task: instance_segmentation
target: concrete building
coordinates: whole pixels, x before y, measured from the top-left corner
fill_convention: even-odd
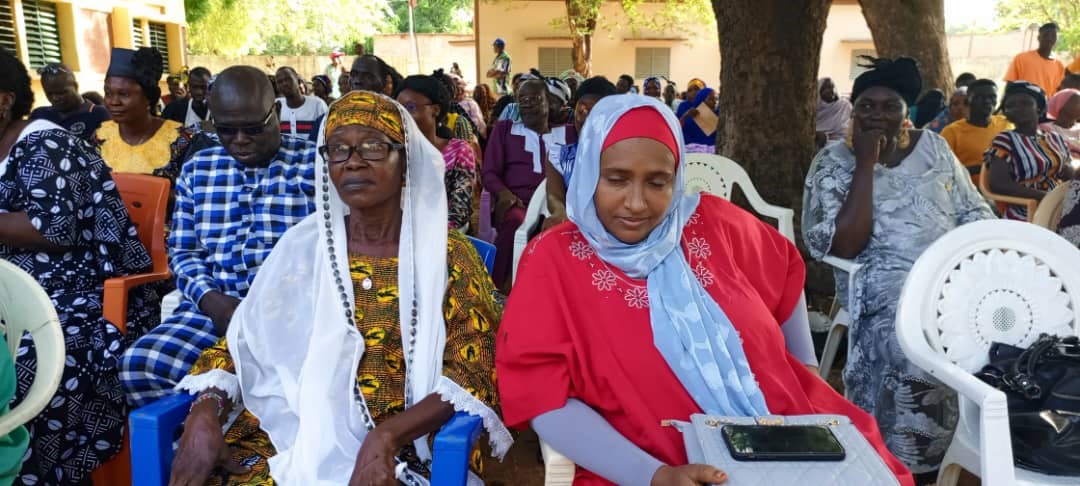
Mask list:
[[[74,70],[82,91],[101,91],[112,47],[132,48],[142,46],[156,46],[166,58],[166,72],[177,72],[186,64],[185,43],[185,23],[184,0],[0,0],[0,47],[15,53],[31,71],[37,104],[47,103],[41,91],[36,69],[49,63],[62,62]]]
[[[639,85],[646,76],[665,76],[683,86],[690,78],[701,77],[711,86],[717,83],[720,66],[715,20],[711,16],[694,25],[689,25],[677,32],[660,32],[634,31],[629,26],[619,2],[609,1],[601,5],[600,22],[592,44],[592,73],[606,76],[613,81],[622,74],[631,74]],[[547,75],[555,75],[573,67],[571,55],[571,40],[560,20],[566,18],[566,3],[560,0],[492,1],[478,0],[474,22],[477,41],[476,77],[482,80],[494,56],[491,45],[497,37],[507,42],[507,51],[512,57],[514,72],[523,72],[534,66]],[[663,7],[653,2],[639,6],[641,14],[647,16]]]
[[[618,2],[610,1],[602,5],[600,28],[593,41],[593,73],[605,75],[613,80],[624,73],[633,75],[639,84],[646,75],[665,75],[683,87],[690,78],[699,77],[711,85],[717,84],[720,65],[715,19],[710,16],[677,32],[662,33],[634,32],[626,27],[626,19]],[[558,21],[566,16],[565,2],[557,0],[526,0],[492,1],[478,0],[474,25],[476,29],[476,77],[481,80],[493,57],[491,45],[495,38],[503,38],[512,57],[514,73],[535,67],[550,76],[572,67],[570,39],[564,26]],[[875,55],[872,37],[857,0],[833,0],[822,43],[819,77],[833,77],[842,93],[848,91],[852,81],[863,71],[858,65],[859,55]],[[1001,79],[1012,57],[1021,52],[1034,48],[1035,37],[1029,32],[1016,31],[1002,34],[962,34],[949,36],[949,49],[953,72],[971,71],[981,78]],[[660,8],[657,4],[645,4],[640,8],[647,14]]]

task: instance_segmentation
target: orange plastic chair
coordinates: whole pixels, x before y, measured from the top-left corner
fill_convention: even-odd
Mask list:
[[[103,317],[125,334],[129,291],[135,287],[171,278],[171,273],[168,267],[165,237],[166,212],[171,184],[167,179],[146,175],[119,173],[113,173],[112,177],[124,202],[140,240],[151,256],[153,264],[150,273],[130,275],[108,279],[104,284],[103,305]],[[95,485],[132,485],[132,479],[128,432],[125,428],[122,448],[118,455],[94,471],[91,476]]]
[[[131,219],[138,233],[138,237],[151,256],[153,265],[149,273],[124,276],[109,279],[105,281],[103,300],[103,316],[120,330],[126,333],[127,301],[129,291],[138,286],[171,278],[171,273],[168,266],[165,244],[165,215],[171,184],[167,179],[146,175],[113,173],[113,179],[129,213]]]
[[[1032,222],[1039,203],[1037,199],[1022,198],[997,194],[992,192],[989,188],[989,171],[985,164],[979,174],[978,186],[984,197],[997,205],[999,213],[1003,216],[1008,205],[1018,205],[1027,207],[1027,221]]]

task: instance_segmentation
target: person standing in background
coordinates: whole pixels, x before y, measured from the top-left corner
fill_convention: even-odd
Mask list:
[[[497,96],[502,96],[510,94],[510,91],[507,79],[511,70],[511,57],[506,53],[505,49],[506,43],[502,38],[497,38],[493,44],[494,51],[496,55],[487,73],[487,77],[493,80],[492,85]]]
[[[322,100],[316,97],[302,94],[300,90],[300,79],[296,72],[293,68],[286,66],[276,70],[276,85],[281,95],[276,101],[280,108],[280,120],[282,133],[304,138],[308,138],[311,133],[318,130],[314,122],[327,113],[327,104]]]
[[[93,143],[96,139],[95,133],[102,123],[110,119],[110,115],[104,106],[87,101],[79,94],[78,84],[72,71],[64,64],[49,64],[38,70],[42,87],[51,106],[37,108],[30,115],[31,120],[45,120],[55,123],[78,137]]]
[[[1039,28],[1038,49],[1022,53],[1015,57],[1009,67],[1004,79],[1009,82],[1020,81],[1027,81],[1037,85],[1049,96],[1056,92],[1065,75],[1065,66],[1061,61],[1053,57],[1053,51],[1057,43],[1059,27],[1056,23],[1051,22],[1043,25]]]
[[[330,78],[333,90],[330,94],[330,98],[337,98],[346,92],[339,88],[339,80],[342,75],[347,72],[343,66],[342,59],[345,55],[341,50],[336,49],[329,55],[331,62],[325,69],[323,74]],[[357,44],[362,51],[362,45]]]
[[[819,150],[831,141],[843,139],[851,119],[852,105],[848,100],[842,98],[837,95],[834,82],[831,78],[826,77],[819,80],[818,85],[818,98],[816,110],[816,133],[815,137],[817,146]]]
[[[185,127],[199,129],[202,123],[208,119],[209,109],[207,102],[210,81],[212,77],[212,73],[204,67],[196,67],[190,71],[188,79],[188,97],[173,99],[162,112],[162,118],[180,123]]]
[[[182,74],[172,74],[167,76],[167,83],[169,94],[162,96],[162,103],[167,106],[169,104],[173,101],[179,99],[185,99],[187,95],[186,85],[183,78],[186,77]]]

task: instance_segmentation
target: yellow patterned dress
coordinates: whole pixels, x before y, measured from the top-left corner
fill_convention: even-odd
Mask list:
[[[100,144],[101,155],[108,166],[112,168],[114,172],[153,175],[156,170],[167,166],[173,157],[172,146],[178,137],[183,136],[181,123],[170,120],[164,120],[161,126],[151,137],[141,144],[133,146],[124,141],[120,135],[118,123],[110,120],[103,123],[97,131],[97,138]]]
[[[494,339],[503,308],[495,299],[495,289],[483,263],[468,239],[451,229],[448,240],[448,283],[444,304],[444,315],[447,327],[443,375],[452,380],[498,413],[494,360]],[[356,302],[355,320],[357,328],[365,338],[365,351],[357,370],[357,391],[362,394],[376,425],[404,409],[404,356],[399,319],[397,280],[398,258],[377,258],[350,254],[350,269]],[[266,459],[275,454],[274,447],[254,416],[244,410],[225,434],[235,461],[252,469],[247,475],[229,476],[216,469],[207,485],[273,485]],[[196,375],[215,369],[236,372],[225,341],[222,339],[202,354],[189,373]],[[479,450],[473,450],[471,464],[474,473],[483,473]],[[415,451],[404,450],[401,457],[414,463]],[[368,291],[363,288],[362,282],[370,277],[372,283]]]

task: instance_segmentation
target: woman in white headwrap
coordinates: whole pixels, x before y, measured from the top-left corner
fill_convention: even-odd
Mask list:
[[[171,484],[266,484],[270,477],[278,484],[297,485],[424,485],[431,455],[427,439],[458,410],[482,417],[494,454],[502,457],[512,440],[496,414],[498,404],[493,381],[493,338],[501,311],[485,267],[466,238],[446,228],[447,203],[443,185],[444,161],[400,104],[371,92],[351,92],[332,105],[320,136],[318,210],[284,235],[265,262],[248,295],[234,315],[225,339],[205,352],[178,388],[196,395],[173,466]],[[243,410],[224,435],[220,428],[232,409]],[[215,465],[227,475],[210,477]]]

